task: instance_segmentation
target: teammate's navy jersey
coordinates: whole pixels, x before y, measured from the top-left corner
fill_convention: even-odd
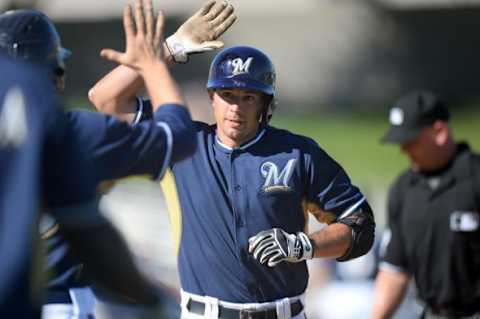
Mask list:
[[[195,133],[193,123],[186,108],[173,104],[161,106],[153,115],[153,122],[146,121],[133,125],[120,121],[113,117],[98,112],[80,111],[67,112],[68,124],[72,130],[86,145],[89,151],[89,157],[94,161],[99,180],[117,179],[132,175],[148,175],[156,179],[162,177],[165,170],[170,163],[175,163],[193,152],[196,146],[194,137]]]
[[[73,212],[81,209],[96,212],[94,199],[96,182],[92,175],[89,161],[84,158],[85,152],[82,145],[70,135],[64,124],[64,114],[59,111],[58,104],[53,95],[54,89],[49,78],[37,74],[48,74],[42,70],[31,70],[20,64],[5,61],[0,57],[0,67],[2,74],[0,85],[0,258],[0,318],[34,318],[39,315],[40,298],[38,292],[41,288],[38,273],[41,269],[37,255],[41,254],[37,247],[37,220],[41,204],[48,205],[53,215],[63,220],[75,219]]]
[[[83,111],[72,111],[67,113],[66,124],[69,128],[87,149],[87,154],[93,162],[97,177],[101,181],[121,178],[132,175],[148,175],[154,178],[161,178],[169,164],[180,160],[194,150],[195,144],[193,123],[187,110],[183,107],[175,105],[164,105],[153,114],[154,122],[142,122],[132,126],[107,115],[95,112]],[[47,296],[47,303],[68,303],[68,288],[86,285],[87,283],[81,271],[84,266],[75,261],[66,242],[58,231],[58,226],[52,218],[43,216],[41,233],[47,244],[47,270],[51,277],[48,284],[49,292]]]
[[[283,262],[272,268],[261,264],[248,254],[248,238],[263,230],[279,227],[290,233],[306,230],[308,211],[323,222],[331,223],[341,216],[347,215],[365,202],[365,198],[350,181],[344,170],[311,139],[268,126],[261,129],[255,137],[238,148],[231,149],[221,143],[216,136],[216,127],[197,122],[197,150],[193,156],[172,165],[162,183],[174,226],[178,226],[179,254],[178,264],[182,288],[187,292],[215,297],[225,301],[243,303],[271,301],[302,294],[307,286],[308,276],[306,262],[292,263]]]

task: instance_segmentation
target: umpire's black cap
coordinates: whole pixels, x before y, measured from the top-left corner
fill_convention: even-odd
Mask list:
[[[449,111],[445,103],[432,93],[428,91],[413,91],[401,97],[394,105],[391,109],[389,118],[391,126],[389,130],[381,140],[382,143],[386,143],[403,144],[413,139],[417,136],[421,129],[432,124],[437,120],[448,121],[450,116]]]

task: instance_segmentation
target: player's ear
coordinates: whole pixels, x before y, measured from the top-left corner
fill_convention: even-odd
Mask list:
[[[448,123],[447,123],[443,121],[436,121],[433,126],[433,127],[435,134],[435,140],[437,144],[442,145],[446,144],[448,140],[450,135],[449,130]]]

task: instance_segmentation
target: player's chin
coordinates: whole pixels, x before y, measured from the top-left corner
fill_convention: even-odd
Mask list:
[[[227,130],[227,134],[229,138],[235,141],[242,141],[246,138],[247,134],[245,130],[241,129],[236,129],[232,128]]]
[[[228,137],[235,140],[242,136],[242,132],[240,130],[232,128],[229,128],[226,133],[227,133]]]

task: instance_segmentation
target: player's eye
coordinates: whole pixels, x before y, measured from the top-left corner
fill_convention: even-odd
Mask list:
[[[220,94],[223,99],[231,99],[232,97],[232,93],[228,91],[222,91]]]

